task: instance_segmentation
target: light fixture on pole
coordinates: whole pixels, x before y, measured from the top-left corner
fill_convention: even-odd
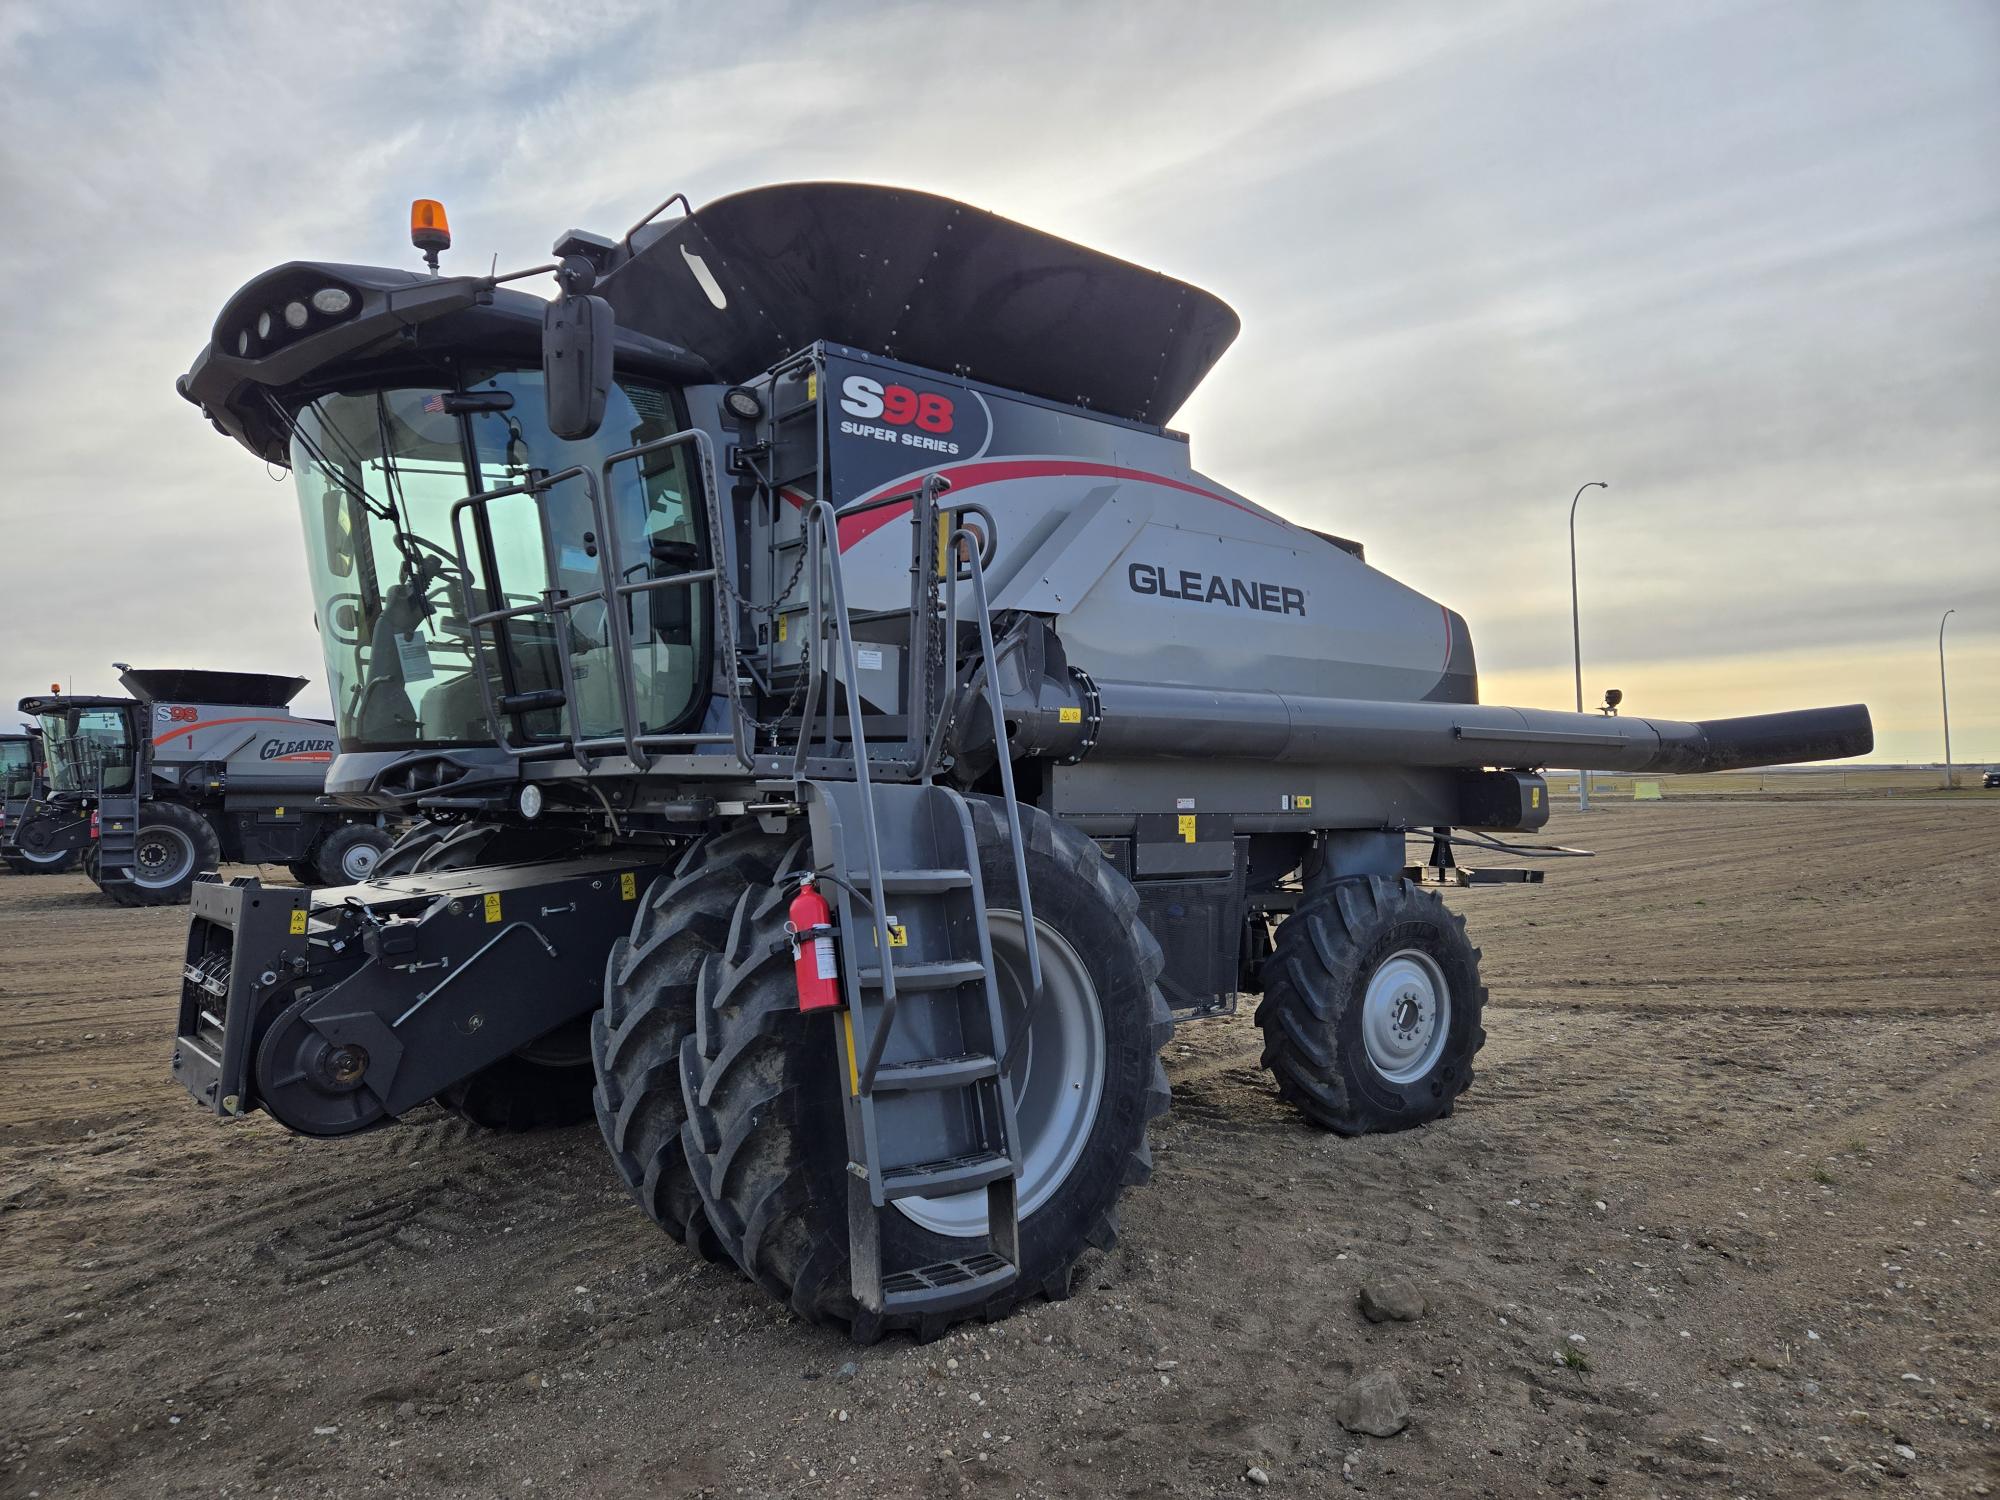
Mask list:
[[[1585,490],[1594,487],[1609,489],[1605,482],[1587,482],[1578,489],[1573,499],[1569,519],[1573,639],[1575,670],[1575,708],[1580,715],[1583,711],[1580,647],[1580,613],[1578,601],[1575,526],[1577,504]],[[1588,788],[1587,771],[1578,769],[1578,811],[1588,811]]]
[[[1956,609],[1947,609],[1940,620],[1939,647],[1941,701],[1943,716],[1945,759],[1945,788],[1949,790],[1955,785],[1950,744],[1948,691],[1944,645],[1945,622]]]

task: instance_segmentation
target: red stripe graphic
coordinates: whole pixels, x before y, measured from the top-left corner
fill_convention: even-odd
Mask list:
[[[986,484],[1025,479],[1068,477],[1130,480],[1163,486],[1206,498],[1255,515],[1252,508],[1224,494],[1166,476],[1115,465],[1061,458],[1049,459],[998,459],[942,466],[932,471],[951,479],[953,494]],[[911,503],[904,502],[841,521],[838,545],[843,551],[911,511]],[[921,474],[892,481],[860,498],[865,501],[921,482]],[[802,506],[806,497],[786,492],[786,498]]]
[[[157,736],[151,741],[155,747],[163,745],[172,739],[208,728],[241,723],[275,723],[299,726],[302,722],[293,718],[266,716],[244,716],[200,721],[193,723],[176,725],[167,732]],[[308,733],[317,728],[331,734],[327,726],[304,725]]]

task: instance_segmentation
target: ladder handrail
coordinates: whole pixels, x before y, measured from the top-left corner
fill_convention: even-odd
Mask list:
[[[604,505],[601,522],[607,545],[600,549],[600,573],[609,600],[623,600],[644,591],[676,585],[690,588],[701,581],[712,581],[715,593],[731,601],[725,609],[720,598],[715,612],[719,638],[714,644],[716,657],[725,664],[730,710],[730,742],[743,769],[754,770],[755,756],[742,700],[735,613],[737,594],[726,575],[723,559],[725,536],[712,440],[705,430],[691,427],[615,452],[602,461]],[[697,476],[706,512],[710,566],[666,579],[644,580],[631,585],[609,571],[622,559],[612,495],[611,472],[617,465],[682,444],[692,445],[701,470]],[[615,658],[628,755],[637,764],[644,766],[643,742],[660,736],[639,732],[633,677],[636,667],[622,613],[614,628],[625,642]]]
[[[506,676],[506,656],[496,636],[493,643],[494,674],[488,674],[481,659],[483,634],[487,625],[517,615],[548,612],[555,637],[554,648],[565,699],[565,719],[575,717],[577,732],[571,740],[583,738],[566,638],[556,629],[558,613],[566,613],[566,604],[558,604],[555,589],[543,589],[540,606],[524,606],[488,613],[486,624],[472,623],[483,614],[475,608],[473,579],[477,576],[462,531],[462,515],[469,509],[484,509],[494,501],[514,495],[527,495],[536,510],[546,567],[552,574],[555,551],[542,496],[560,484],[576,478],[584,484],[594,518],[598,510],[595,479],[587,465],[575,465],[550,473],[532,471],[526,480],[467,495],[453,504],[450,513],[453,541],[462,582],[464,609],[471,637],[474,671],[486,716],[499,748],[517,758],[534,755],[539,748],[532,743],[516,745],[506,736],[493,684],[494,675]],[[499,592],[503,580],[488,579],[488,593]]]
[[[846,707],[865,846],[875,942],[880,958],[882,1006],[878,1025],[871,1030],[866,1061],[859,1074],[857,1093],[870,1095],[899,1003],[895,983],[878,827],[874,809],[858,687],[858,667],[838,550],[838,518],[830,502],[821,497],[807,509],[813,628],[808,640],[816,643],[824,638],[825,605],[820,586],[822,576],[831,595],[832,620],[849,686]],[[821,680],[827,677],[818,651],[809,666],[810,678],[801,726],[797,771],[801,776],[815,696]],[[858,976],[850,972],[850,983],[858,984]]]
[[[1007,741],[997,674],[998,662],[979,540],[967,527],[955,527],[947,543],[954,583],[962,565],[975,595],[975,615],[985,667],[984,683],[1008,827],[1029,970],[1028,1012],[1030,1017],[1041,1000],[1043,984],[1036,927],[1025,864],[1025,850],[1011,754]],[[1020,1038],[1010,1041],[1001,1059],[1003,1074],[1011,1061]],[[957,556],[961,537],[969,544],[962,564]],[[1024,1024],[1020,1035],[1026,1036],[1029,1027]]]

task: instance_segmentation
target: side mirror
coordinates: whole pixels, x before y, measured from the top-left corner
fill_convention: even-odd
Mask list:
[[[548,426],[556,437],[570,442],[594,436],[603,421],[611,388],[615,323],[611,307],[603,298],[587,295],[566,295],[549,305],[544,317],[543,356]]]
[[[346,578],[352,575],[355,559],[355,549],[353,533],[353,516],[348,495],[337,487],[329,486],[323,497],[324,545],[328,568],[334,577]]]

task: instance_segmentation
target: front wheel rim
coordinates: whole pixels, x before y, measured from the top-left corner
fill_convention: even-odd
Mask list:
[[[1036,931],[1043,975],[1043,997],[1009,1071],[1023,1151],[1023,1170],[1017,1185],[1017,1217],[1024,1222],[1067,1182],[1087,1147],[1102,1097],[1106,1067],[1105,1025],[1096,986],[1078,952],[1050,926],[1037,920]],[[988,910],[989,938],[1008,1035],[1016,1035],[1026,1016],[1028,988],[1024,925],[1018,911]],[[987,1193],[982,1189],[948,1196],[895,1199],[897,1209],[922,1228],[953,1239],[983,1236],[988,1232]]]
[[[382,851],[372,842],[363,841],[355,844],[342,853],[340,861],[341,874],[351,883],[359,883],[367,879],[379,861]]]
[[[134,847],[133,879],[136,884],[149,889],[164,889],[177,884],[191,873],[197,857],[193,840],[183,831],[175,827],[158,826],[140,831]]]
[[[1450,986],[1435,958],[1416,949],[1403,949],[1384,959],[1370,975],[1362,1002],[1362,1039],[1370,1064],[1387,1083],[1402,1085],[1417,1083],[1431,1072],[1443,1054],[1451,1025],[1452,1004]]]

